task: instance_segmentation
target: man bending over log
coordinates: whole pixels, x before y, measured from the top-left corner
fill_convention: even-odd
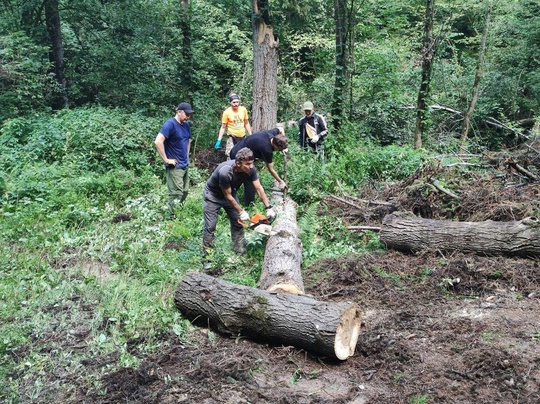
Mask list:
[[[214,247],[216,226],[220,209],[223,208],[227,214],[230,222],[232,243],[235,252],[241,255],[245,253],[244,228],[238,219],[242,221],[248,221],[251,217],[238,202],[237,193],[240,186],[248,182],[252,184],[256,192],[266,208],[266,217],[274,217],[275,213],[270,205],[264,190],[259,180],[258,173],[254,165],[254,154],[249,148],[242,148],[236,153],[235,160],[228,160],[222,163],[215,169],[206,183],[203,193],[203,211],[204,217],[203,248],[205,257]],[[209,269],[209,264],[205,262],[205,269]]]
[[[283,190],[288,187],[285,182],[279,175],[274,168],[273,159],[273,153],[276,151],[282,151],[288,149],[288,141],[285,135],[283,127],[277,127],[271,130],[259,131],[250,136],[246,137],[235,145],[230,152],[230,158],[234,159],[238,151],[246,146],[253,152],[255,160],[263,160],[270,173],[278,183],[279,189]],[[249,206],[254,201],[255,195],[255,190],[248,182],[244,186],[244,200],[245,206]]]

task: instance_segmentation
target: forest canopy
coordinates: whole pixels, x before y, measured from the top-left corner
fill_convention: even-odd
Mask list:
[[[464,115],[471,102],[476,75],[480,73],[478,96],[469,134],[477,146],[491,148],[510,143],[536,130],[540,96],[540,5],[534,0],[492,1],[415,1],[405,4],[395,1],[315,0],[303,5],[286,0],[260,1],[279,41],[278,54],[277,117],[280,122],[298,118],[302,102],[309,98],[320,112],[331,116],[346,138],[367,137],[382,144],[412,144],[415,133],[416,108],[421,84],[429,80],[423,96],[427,110],[423,116],[423,146],[430,148],[453,144],[460,136]],[[253,85],[253,21],[257,18],[249,1],[227,0],[218,3],[207,0],[147,2],[140,1],[48,0],[7,0],[0,10],[1,104],[0,121],[33,113],[88,106],[122,108],[149,116],[166,116],[180,100],[191,101],[197,112],[194,124],[204,139],[213,137],[216,122],[230,92],[241,93],[244,104],[249,107],[257,90]],[[426,49],[426,9],[431,3],[433,11],[431,41]],[[428,75],[423,75],[426,57],[430,60]],[[480,47],[484,30],[486,46],[484,50]]]

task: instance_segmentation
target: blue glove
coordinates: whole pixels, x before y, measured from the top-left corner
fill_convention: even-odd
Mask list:
[[[217,140],[214,147],[215,147],[216,150],[220,148],[221,142],[221,140]]]

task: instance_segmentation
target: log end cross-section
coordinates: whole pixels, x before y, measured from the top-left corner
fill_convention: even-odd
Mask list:
[[[358,341],[361,325],[361,314],[357,306],[351,306],[343,312],[339,325],[336,331],[335,344],[334,348],[336,356],[339,360],[344,360],[353,355]]]

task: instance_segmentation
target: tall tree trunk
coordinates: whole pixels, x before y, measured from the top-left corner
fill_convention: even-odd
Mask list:
[[[482,75],[482,71],[484,63],[487,37],[488,33],[492,7],[491,0],[490,3],[486,11],[485,24],[482,36],[478,62],[476,70],[473,88],[473,93],[470,105],[464,116],[464,118],[461,136],[460,149],[463,154],[465,151],[465,144],[468,138],[468,133],[470,125],[470,121],[478,99],[479,87]]]
[[[252,0],[253,55],[253,93],[252,116],[252,128],[254,132],[271,128],[275,126],[277,122],[277,74],[278,52],[279,40],[275,34],[270,21],[268,0]]]
[[[189,95],[193,89],[193,57],[191,45],[191,36],[190,0],[180,0],[181,11],[180,14],[180,28],[183,36],[182,45],[182,65],[180,70],[182,73],[182,89],[183,93],[181,99],[187,101],[191,102],[193,101]]]
[[[340,119],[343,115],[343,110],[348,74],[348,27],[348,17],[347,0],[334,0],[335,39],[335,55],[336,60],[335,75],[334,91],[331,110],[332,114],[332,125],[335,130],[339,129]]]
[[[51,44],[51,58],[54,63],[55,77],[56,81],[58,84],[58,90],[52,104],[54,109],[61,109],[68,106],[67,83],[65,75],[65,69],[63,49],[63,44],[60,21],[58,0],[45,0],[44,4],[47,30]]]
[[[421,83],[418,95],[417,102],[416,127],[415,134],[414,148],[419,150],[422,146],[422,137],[426,130],[426,117],[428,109],[427,103],[430,91],[430,85],[433,66],[433,60],[436,49],[436,44],[433,36],[434,4],[435,0],[427,0],[424,27],[424,42],[422,52],[422,60]]]

